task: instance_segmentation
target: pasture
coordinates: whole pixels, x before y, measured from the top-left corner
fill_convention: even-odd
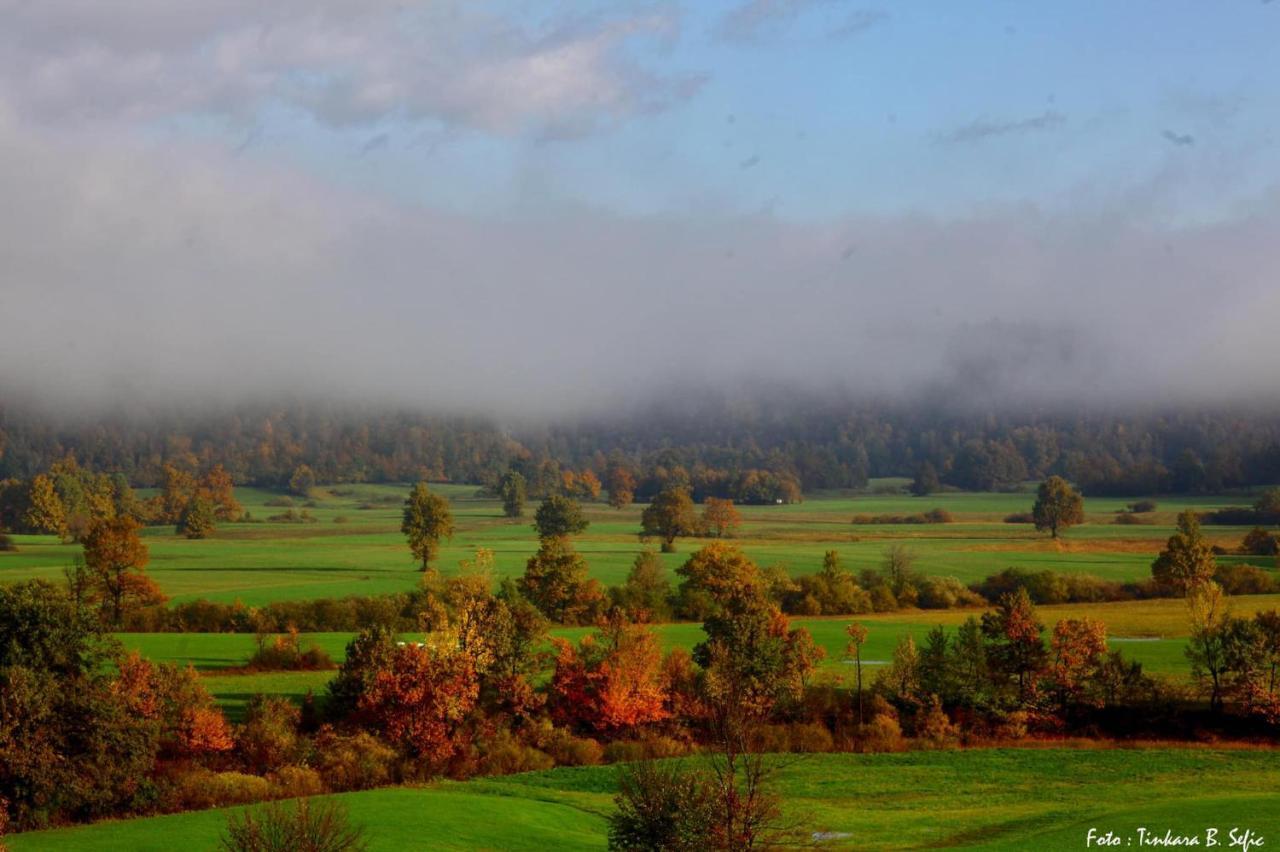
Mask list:
[[[1172,530],[1176,513],[1186,507],[1205,509],[1250,502],[1248,497],[1159,498],[1159,509],[1142,525],[1116,525],[1115,514],[1128,500],[1104,498],[1086,500],[1086,522],[1056,542],[1025,524],[1003,524],[1005,515],[1029,511],[1034,496],[1028,491],[998,494],[951,492],[916,498],[900,493],[874,493],[896,483],[879,481],[868,494],[815,494],[792,506],[740,506],[744,522],[735,540],[760,565],[782,564],[794,574],[817,571],[827,550],[839,550],[846,567],[856,570],[877,566],[887,545],[908,544],[923,575],[953,576],[970,583],[1010,566],[1088,574],[1121,581],[1148,577],[1150,562]],[[144,530],[151,557],[149,573],[174,602],[201,599],[252,606],[277,601],[390,593],[413,588],[419,573],[399,531],[400,506],[408,489],[391,485],[352,485],[317,489],[311,501],[293,498],[295,512],[310,511],[314,523],[268,521],[288,511],[278,494],[245,487],[236,491],[252,520],[222,525],[210,539],[191,541],[176,535],[170,526]],[[504,519],[498,501],[479,497],[474,486],[434,485],[452,500],[458,534],[444,546],[437,566],[446,574],[481,546],[494,550],[498,576],[518,576],[538,544],[529,519]],[[640,506],[614,510],[601,502],[585,506],[592,526],[574,542],[590,563],[592,575],[608,585],[621,583],[639,550]],[[37,576],[58,581],[80,548],[47,536],[15,536],[18,552],[0,552],[0,583]],[[854,515],[914,514],[937,506],[953,514],[954,523],[927,525],[852,525]],[[1205,531],[1215,543],[1237,546],[1246,529],[1212,526]],[[683,539],[677,553],[663,555],[664,564],[674,570],[703,540]]]
[[[1088,827],[1136,837],[1137,828],[1198,835],[1211,826],[1221,830],[1224,843],[1229,827],[1249,828],[1270,840],[1280,833],[1280,765],[1274,751],[1144,748],[1121,749],[1055,748],[917,752],[867,755],[821,754],[787,759],[776,781],[796,842],[832,849],[893,849],[931,847],[1002,849],[1082,849]],[[603,850],[618,768],[605,766],[553,770],[505,777],[387,789],[340,795],[354,822],[364,827],[371,850],[428,849]],[[6,838],[14,852],[92,852],[125,848],[144,852],[172,849],[176,836],[192,851],[215,848],[227,812],[213,810],[30,833]]]
[[[152,660],[193,666],[203,675],[205,686],[232,718],[238,718],[245,704],[254,693],[279,694],[300,702],[309,690],[318,695],[332,676],[329,671],[244,673],[233,671],[245,664],[255,648],[253,636],[247,634],[167,633],[141,634],[117,634],[124,646]],[[1163,600],[1039,607],[1039,615],[1049,630],[1058,619],[1088,616],[1107,623],[1111,647],[1142,663],[1147,672],[1179,680],[1188,676],[1188,664],[1183,652],[1187,633],[1185,606],[1180,600]],[[934,624],[952,628],[981,610],[948,610],[892,613],[854,617],[794,618],[792,624],[807,628],[826,653],[818,674],[819,679],[851,678],[853,669],[845,655],[845,626],[853,619],[868,626],[868,637],[862,656],[870,672],[890,659],[895,645],[904,635],[912,635],[919,644]],[[654,627],[664,648],[691,648],[704,637],[700,625],[692,623],[660,624]],[[314,633],[302,635],[303,644],[316,643],[340,663],[353,633]],[[1241,615],[1280,607],[1280,595],[1236,597],[1232,609]],[[579,627],[554,629],[551,635],[576,641],[591,628]]]

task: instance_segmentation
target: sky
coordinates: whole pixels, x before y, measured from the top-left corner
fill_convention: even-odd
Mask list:
[[[291,0],[0,0],[0,387],[87,406],[131,396],[217,398],[276,391],[389,398],[421,405],[554,415],[650,394],[674,383],[784,380],[905,394],[959,384],[1005,400],[1214,400],[1270,394],[1280,308],[1276,227],[1280,222],[1280,65],[1273,57],[1280,2],[924,2],[872,5],[841,0],[608,3]]]

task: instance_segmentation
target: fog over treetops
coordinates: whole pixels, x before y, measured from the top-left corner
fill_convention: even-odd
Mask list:
[[[1145,39],[1145,65],[1105,37],[1088,63],[1061,45],[1055,27],[1096,34],[1137,24],[1138,12],[882,11],[836,2],[610,5],[549,12],[524,4],[193,3],[191,9],[131,0],[105,14],[93,3],[0,1],[0,395],[86,410],[121,401],[227,400],[284,393],[539,417],[597,413],[677,387],[779,385],[902,397],[941,394],[1011,404],[1273,402],[1280,313],[1280,162],[1273,150],[1277,99],[1259,28],[1280,13],[1269,6],[1169,13]],[[1213,69],[1187,70],[1212,54]]]

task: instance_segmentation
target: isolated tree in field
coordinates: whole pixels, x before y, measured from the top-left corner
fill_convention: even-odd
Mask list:
[[[660,539],[662,552],[673,552],[675,537],[696,534],[699,522],[690,493],[685,488],[668,488],[656,495],[648,507],[642,512],[642,538],[656,537]]]
[[[307,497],[316,484],[316,478],[312,469],[307,464],[301,464],[293,471],[288,484],[290,492],[298,496]]]
[[[164,597],[145,571],[149,558],[148,550],[139,535],[137,522],[130,518],[124,517],[94,522],[83,542],[85,564],[104,603],[111,624],[119,626],[126,610],[134,604],[149,604],[163,601]]]
[[[605,486],[609,494],[608,502],[610,506],[619,510],[633,502],[636,485],[635,477],[628,468],[620,464],[611,464],[606,472],[606,479]]]
[[[230,473],[220,464],[208,470],[196,480],[193,499],[204,499],[210,504],[216,521],[234,521],[239,519],[243,512],[242,506],[234,496],[234,484]]]
[[[732,537],[741,525],[741,517],[734,505],[732,500],[712,497],[708,497],[705,501],[702,518],[702,526],[706,534],[719,538]]]
[[[455,527],[448,499],[430,491],[425,483],[419,482],[414,487],[404,506],[401,530],[406,536],[413,555],[421,562],[422,570],[427,570],[436,556],[441,541],[451,539],[455,531]]]
[[[1194,587],[1212,580],[1216,570],[1216,562],[1211,547],[1202,534],[1199,519],[1194,511],[1187,510],[1179,514],[1177,524],[1178,532],[1168,539],[1165,547],[1151,565],[1152,576],[1159,584],[1173,589],[1182,594],[1186,594]]]
[[[533,526],[541,540],[566,537],[583,532],[590,525],[581,512],[581,508],[577,502],[565,496],[553,494],[545,498],[536,512]]]
[[[1039,486],[1032,513],[1036,529],[1040,531],[1049,530],[1052,538],[1057,538],[1060,531],[1083,522],[1083,499],[1066,480],[1058,476],[1051,476]]]
[[[917,467],[914,478],[910,486],[911,493],[916,496],[926,496],[940,490],[941,484],[935,466],[926,459]]]
[[[864,724],[863,699],[863,685],[861,652],[867,638],[868,632],[865,626],[855,621],[847,625],[845,632],[849,638],[846,648],[846,654],[852,657],[855,662],[857,715],[859,727]]]
[[[214,532],[216,524],[215,508],[211,502],[202,496],[198,496],[190,500],[184,510],[177,526],[177,532],[189,539],[204,539]]]
[[[195,477],[186,471],[172,464],[167,463],[163,466],[161,493],[152,501],[154,509],[153,513],[157,521],[168,524],[177,524],[196,487]]]
[[[502,499],[504,515],[509,518],[522,518],[527,492],[527,485],[524,476],[519,472],[510,468],[499,481],[497,489],[498,495]]]

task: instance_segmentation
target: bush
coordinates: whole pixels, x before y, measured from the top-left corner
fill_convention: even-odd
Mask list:
[[[954,577],[928,577],[919,582],[917,605],[924,609],[945,609],[970,606],[982,606],[985,602],[983,597],[969,589]]]
[[[294,506],[294,501],[291,497],[285,496],[277,496],[264,501],[264,505],[268,507],[290,508]]]
[[[1280,540],[1274,535],[1259,527],[1255,527],[1244,537],[1240,549],[1241,553],[1249,555],[1262,555],[1273,556],[1280,552]]]
[[[287,512],[275,515],[269,516],[267,521],[279,523],[316,523],[318,519],[313,516],[309,509],[303,509],[300,513],[290,508]]]
[[[267,634],[258,634],[257,641],[258,648],[248,662],[247,668],[256,671],[309,671],[335,669],[336,666],[326,651],[313,643],[303,651],[300,645],[299,632],[295,629],[290,629],[288,633],[268,639]]]
[[[298,735],[300,709],[286,698],[255,695],[250,700],[246,709],[245,719],[238,736],[239,750],[247,766],[256,771],[264,772],[278,769],[300,761],[305,743]]]
[[[907,745],[899,723],[896,717],[887,713],[877,713],[869,724],[863,727],[858,743],[860,750],[866,752],[893,752],[904,751]]]
[[[350,735],[340,735],[329,729],[321,729],[315,740],[316,766],[328,787],[336,791],[362,790],[384,785],[394,780],[393,769],[397,756],[396,751],[377,737],[366,732],[360,732]]]
[[[580,766],[600,764],[603,760],[604,751],[602,746],[594,739],[578,737],[565,728],[552,727],[548,725],[537,732],[536,745],[552,757],[556,765]]]
[[[954,518],[947,510],[940,508],[934,508],[927,512],[904,515],[883,514],[879,515],[860,514],[853,517],[851,523],[858,525],[876,524],[881,525],[898,525],[950,523]]]
[[[607,744],[604,749],[604,760],[608,763],[616,763],[663,759],[682,756],[690,752],[687,744],[670,737],[658,735],[651,735],[635,740],[619,740]]]
[[[1240,595],[1267,594],[1276,591],[1277,583],[1267,571],[1252,565],[1242,564],[1219,564],[1215,572],[1214,579],[1228,595]]]
[[[272,783],[272,795],[278,798],[296,798],[316,795],[327,792],[327,787],[319,771],[308,767],[294,766],[285,766],[267,779]]]
[[[207,769],[199,768],[180,773],[173,780],[167,803],[171,810],[197,810],[262,801],[271,797],[271,784],[263,777],[235,772],[215,772]]]
[[[1033,524],[1035,521],[1032,513],[1026,512],[1010,514],[1004,517],[1003,522],[1009,524]]]
[[[349,523],[350,520],[348,516],[344,515],[338,515],[333,518],[333,523],[338,524],[344,524]]]
[[[1137,514],[1129,512],[1120,512],[1115,517],[1113,523],[1117,525],[1150,525],[1154,524],[1154,519],[1142,517]]]
[[[713,782],[706,773],[689,768],[677,762],[644,761],[630,766],[619,777],[619,791],[615,799],[617,810],[609,818],[609,848],[628,850],[670,850],[674,852],[693,852],[712,848],[711,839],[717,824],[716,797]]]
[[[12,540],[11,537],[6,534],[0,533],[0,552],[8,551],[11,552],[16,552],[18,549]]]
[[[1139,514],[1154,512],[1157,508],[1157,504],[1153,501],[1149,500],[1141,500],[1128,504],[1127,508],[1130,513]]]
[[[229,852],[362,852],[368,848],[363,839],[363,829],[352,825],[344,807],[333,800],[322,800],[314,804],[309,799],[300,799],[293,803],[272,802],[258,808],[247,810],[241,814],[233,813],[228,816],[226,834],[220,838],[220,848]]]
[[[505,775],[531,771],[540,771],[552,768],[556,765],[555,759],[545,752],[522,742],[509,731],[504,729],[490,739],[479,744],[481,754],[480,773],[487,775]]]

